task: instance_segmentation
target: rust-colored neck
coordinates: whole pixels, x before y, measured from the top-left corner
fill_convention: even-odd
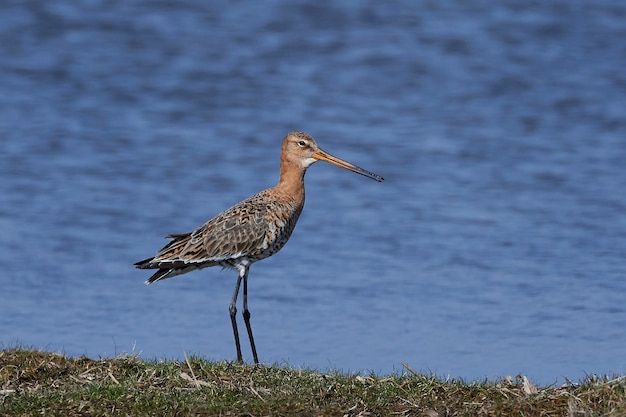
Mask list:
[[[303,204],[304,200],[304,177],[306,170],[299,164],[285,158],[281,158],[280,169],[280,176],[278,185],[276,187],[285,198],[289,198],[293,202],[297,204]]]

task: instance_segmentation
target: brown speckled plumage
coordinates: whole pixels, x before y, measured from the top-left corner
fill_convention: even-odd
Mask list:
[[[147,284],[198,269],[213,266],[231,267],[238,269],[238,279],[230,306],[230,310],[237,351],[238,360],[242,361],[238,332],[235,319],[236,303],[240,284],[243,279],[244,286],[244,318],[249,336],[255,363],[258,361],[249,321],[250,314],[247,308],[247,278],[250,265],[255,262],[271,256],[283,247],[293,231],[304,204],[304,175],[308,167],[320,159],[382,182],[382,177],[332,156],[321,150],[308,134],[301,132],[291,132],[284,138],[282,146],[279,183],[274,187],[264,190],[224,211],[190,233],[169,235],[172,240],[153,257],[136,263],[136,267],[142,269],[158,269],[145,283]]]
[[[219,214],[191,233],[167,236],[173,240],[158,252],[156,256],[138,263],[136,267],[160,269],[146,281],[147,284],[198,269],[211,266],[236,267],[239,262],[247,260],[252,263],[270,256],[282,248],[289,238],[303,207],[303,201],[287,201],[276,199],[276,193],[272,193],[273,188],[261,192],[241,202]]]

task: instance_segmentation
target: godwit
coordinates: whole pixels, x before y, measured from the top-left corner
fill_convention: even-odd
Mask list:
[[[136,267],[142,269],[159,269],[145,283],[149,284],[194,270],[217,265],[224,267],[235,268],[239,273],[229,308],[237,354],[237,362],[243,362],[236,319],[236,304],[241,283],[243,280],[243,316],[247,331],[255,364],[259,363],[251,327],[247,299],[247,288],[249,268],[255,262],[271,256],[282,248],[290,237],[303,207],[305,198],[304,177],[307,168],[317,161],[326,161],[378,181],[383,181],[382,177],[331,155],[320,149],[312,137],[302,132],[291,132],[283,139],[280,164],[280,176],[278,184],[251,197],[222,212],[192,232],[183,234],[172,234],[167,237],[173,240],[160,250],[154,257],[135,263]]]

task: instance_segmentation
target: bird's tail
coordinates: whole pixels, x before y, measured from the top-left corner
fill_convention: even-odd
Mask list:
[[[167,259],[176,255],[184,245],[191,234],[189,232],[184,234],[171,234],[166,237],[173,239],[153,257],[136,262],[134,266],[139,269],[159,269],[145,283],[148,285],[156,281],[172,277],[189,271],[198,267],[196,266],[187,264],[180,260],[175,260]]]
[[[172,277],[189,272],[195,269],[199,269],[203,266],[196,264],[186,264],[181,261],[159,261],[154,258],[148,258],[134,264],[136,268],[143,269],[159,269],[144,283],[148,285],[154,282]]]

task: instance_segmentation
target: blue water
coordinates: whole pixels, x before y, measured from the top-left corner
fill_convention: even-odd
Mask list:
[[[260,361],[313,368],[386,373],[401,371],[403,361],[418,370],[467,379],[495,378],[522,373],[541,385],[583,379],[587,374],[626,373],[626,42],[626,5],[621,1],[485,2],[349,2],[322,4],[300,1],[246,2],[61,0],[53,2],[0,2],[0,243],[4,262],[0,276],[0,347],[31,346],[78,356],[105,357],[134,352],[145,358],[182,358],[185,352],[217,360],[236,358],[227,308],[237,275],[230,270],[207,269],[145,287],[149,272],[134,269],[132,263],[156,253],[167,233],[188,232],[223,209],[277,182],[280,141],[290,129],[309,131],[325,150],[386,177],[381,184],[321,162],[307,172],[307,203],[296,230],[283,251],[251,268],[250,307]],[[252,358],[244,336],[244,358]]]

